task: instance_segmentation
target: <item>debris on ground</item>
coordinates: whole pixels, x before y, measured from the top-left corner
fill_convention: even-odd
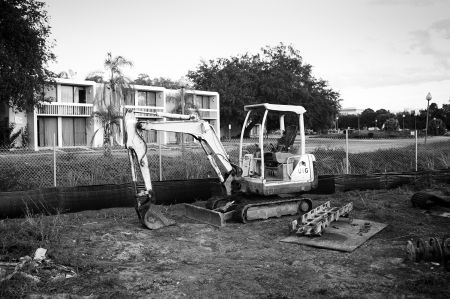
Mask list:
[[[35,252],[34,258],[33,258],[35,261],[42,262],[45,258],[47,250],[47,249],[42,248],[38,248]]]
[[[431,262],[435,264],[442,263],[446,269],[450,271],[450,235],[441,239],[437,237],[431,237],[427,239],[419,238],[412,240],[407,241],[406,249],[407,255],[407,259],[414,262],[418,262],[422,261]]]
[[[8,266],[14,266],[14,270],[8,276],[6,269],[0,268],[0,282],[11,279],[15,276],[20,276],[29,280],[32,282],[37,283],[41,282],[41,278],[45,278],[51,281],[55,281],[70,278],[78,276],[77,275],[73,268],[53,263],[51,259],[46,258],[47,249],[39,248],[35,251],[34,258],[26,256],[20,258],[18,263],[8,263]],[[6,263],[2,264],[6,266]]]

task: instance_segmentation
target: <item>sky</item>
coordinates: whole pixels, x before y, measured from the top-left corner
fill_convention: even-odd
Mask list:
[[[304,62],[313,65],[313,76],[326,80],[331,88],[340,93],[342,107],[385,109],[395,112],[427,108],[426,95],[430,92],[432,96],[431,103],[450,105],[450,0],[233,0],[94,0],[45,0],[55,46],[52,51],[57,55],[57,62],[49,66],[55,72],[73,70],[81,80],[90,72],[103,70],[103,62],[108,51],[114,56],[121,55],[134,62],[134,66],[124,72],[133,79],[142,72],[152,77],[165,77],[178,80],[187,74],[189,70],[195,70],[201,61],[234,56],[247,53],[256,54],[263,46],[290,45],[299,50]]]

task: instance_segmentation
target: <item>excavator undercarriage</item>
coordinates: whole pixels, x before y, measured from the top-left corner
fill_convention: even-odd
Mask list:
[[[312,201],[308,198],[283,198],[279,197],[263,198],[249,198],[242,194],[225,197],[216,197],[208,200],[204,206],[191,204],[185,204],[185,216],[188,218],[210,224],[219,227],[225,226],[227,221],[231,220],[246,223],[258,220],[263,220],[271,218],[278,218],[282,216],[301,214],[305,213],[311,210],[312,206]]]

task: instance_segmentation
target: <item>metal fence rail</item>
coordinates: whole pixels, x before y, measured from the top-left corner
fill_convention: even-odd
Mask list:
[[[0,191],[28,190],[56,186],[75,186],[105,184],[119,184],[131,181],[129,162],[126,149],[122,147],[112,148],[110,154],[105,154],[104,148],[78,147],[43,149],[36,151],[26,148],[0,148]],[[356,174],[366,174],[422,170],[436,170],[450,167],[450,137],[429,137],[426,145],[422,138],[416,143],[415,139],[362,139],[324,138],[308,136],[306,143],[306,152],[315,154],[319,175]],[[183,152],[179,145],[168,145],[148,144],[148,155],[152,179],[156,181],[212,178],[216,175],[201,147],[195,143],[187,143]],[[224,145],[231,158],[232,162],[238,164],[239,140],[223,140]],[[255,152],[258,147],[258,139],[246,139],[244,145],[245,152]],[[291,150],[295,152],[299,144],[295,143]],[[270,139],[266,142],[276,144],[276,139]]]

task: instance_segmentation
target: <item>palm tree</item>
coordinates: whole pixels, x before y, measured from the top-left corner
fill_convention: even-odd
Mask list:
[[[132,67],[133,63],[122,56],[117,56],[113,57],[109,51],[106,58],[104,62],[104,66],[108,73],[109,77],[105,84],[110,91],[109,95],[110,105],[119,106],[120,104],[120,99],[123,98],[124,89],[130,87],[130,80],[124,76],[122,69],[124,66],[128,66]],[[106,99],[103,97],[103,101]]]
[[[103,107],[99,110],[93,112],[92,116],[95,121],[100,124],[100,128],[97,129],[94,133],[91,140],[91,145],[95,137],[99,131],[103,131],[103,144],[105,151],[105,155],[110,154],[110,147],[114,145],[114,136],[117,136],[118,132],[120,135],[120,127],[122,116],[120,112],[112,105],[108,105],[105,110]]]
[[[133,66],[133,63],[122,56],[112,56],[111,52],[108,52],[104,64],[108,78],[104,80],[103,91],[98,104],[99,110],[93,112],[92,117],[101,127],[94,132],[91,142],[92,143],[94,138],[99,131],[103,131],[103,144],[105,148],[105,155],[110,151],[110,147],[114,145],[114,137],[117,137],[120,132],[120,125],[122,114],[120,110],[120,106],[123,102],[124,88],[130,88],[130,80],[124,76],[122,69],[125,66]],[[93,76],[99,81],[100,72],[96,72],[91,74]],[[109,104],[106,100],[106,90],[109,90]]]

